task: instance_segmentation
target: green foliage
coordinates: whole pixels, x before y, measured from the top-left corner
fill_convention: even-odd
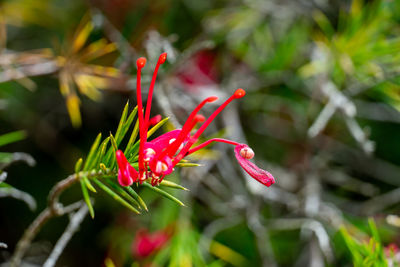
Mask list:
[[[139,140],[135,142],[138,131],[138,120],[134,121],[137,111],[137,106],[128,115],[129,103],[127,103],[124,108],[115,135],[110,132],[109,136],[102,141],[102,133],[98,134],[89,151],[87,158],[83,164],[83,160],[79,159],[75,165],[75,174],[79,177],[82,190],[83,198],[88,206],[91,217],[94,218],[94,211],[90,199],[89,190],[94,193],[98,192],[91,182],[119,203],[135,213],[140,214],[141,209],[148,211],[147,205],[133,187],[122,187],[117,181],[117,175],[118,167],[116,163],[115,153],[119,149],[126,151],[126,155],[132,165],[137,167],[137,157],[139,146]],[[158,194],[184,207],[183,202],[164,190],[144,182],[136,188],[145,187]],[[167,180],[162,181],[161,186],[183,190],[187,190],[185,187]],[[149,130],[148,137],[151,137],[169,118],[165,118]],[[133,124],[136,124],[133,128],[127,145],[123,148],[122,144]],[[189,163],[181,164],[182,167],[189,166],[194,166]],[[95,174],[99,175],[84,176],[84,173]]]
[[[340,230],[340,232],[345,242],[345,243],[351,254],[353,259],[353,263],[355,267],[369,267],[371,266],[384,267],[388,266],[387,260],[386,260],[383,247],[381,243],[379,235],[377,230],[376,225],[373,219],[369,219],[368,222],[370,231],[372,235],[369,239],[369,241],[365,240],[361,242],[357,240],[343,227]]]
[[[1,135],[0,136],[0,146],[2,146],[18,141],[23,139],[26,137],[26,133],[23,131],[16,131],[14,132],[9,133]]]

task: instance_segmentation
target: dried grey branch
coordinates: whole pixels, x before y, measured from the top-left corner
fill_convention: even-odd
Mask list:
[[[31,211],[34,211],[36,208],[37,207],[35,199],[30,195],[27,193],[20,190],[14,188],[4,187],[5,188],[0,188],[0,198],[3,197],[11,197],[22,201],[25,202]]]
[[[79,202],[80,206],[81,206],[79,210],[70,216],[70,222],[67,227],[66,229],[57,242],[53,249],[53,250],[48,258],[45,262],[43,266],[46,267],[53,267],[66,246],[74,234],[74,233],[78,231],[79,227],[83,220],[86,216],[88,212],[88,208],[84,202]]]

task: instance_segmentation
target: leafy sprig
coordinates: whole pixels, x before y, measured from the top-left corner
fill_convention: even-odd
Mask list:
[[[117,181],[118,168],[116,161],[115,154],[118,149],[123,150],[129,161],[134,167],[138,167],[138,153],[140,140],[136,140],[138,135],[138,121],[135,117],[137,113],[137,106],[129,114],[129,103],[127,103],[122,113],[121,118],[116,131],[114,134],[110,133],[106,138],[102,139],[102,133],[98,134],[91,147],[88,155],[85,161],[81,158],[75,163],[75,174],[80,180],[83,197],[89,209],[90,214],[93,219],[94,211],[90,197],[90,192],[97,193],[96,186],[122,205],[126,207],[136,214],[140,214],[142,210],[148,211],[148,207],[137,191],[141,187],[145,187],[162,196],[176,203],[181,206],[185,206],[183,202],[168,192],[158,187],[154,187],[146,182],[142,184],[137,183],[135,186],[125,187],[120,185]],[[163,180],[159,186],[173,188],[183,190],[188,190],[184,187],[169,180]],[[148,137],[150,137],[169,120],[165,118],[151,128],[148,133]],[[189,162],[182,162],[179,166],[184,167],[196,166],[197,165]],[[87,174],[100,172],[103,175],[94,175],[89,177]],[[123,145],[125,140],[127,140],[126,145]]]

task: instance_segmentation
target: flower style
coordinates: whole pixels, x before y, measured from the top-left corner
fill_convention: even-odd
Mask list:
[[[254,152],[248,145],[229,140],[218,138],[211,139],[197,146],[192,148],[204,131],[220,112],[231,102],[235,99],[241,98],[245,95],[245,91],[240,88],[212,113],[208,119],[198,113],[205,104],[213,102],[219,99],[215,96],[211,96],[203,100],[191,113],[181,129],[177,129],[166,133],[150,141],[147,140],[147,134],[149,126],[160,120],[159,116],[150,119],[150,113],[153,91],[157,74],[159,67],[166,61],[167,53],[162,53],[159,58],[150,85],[146,108],[143,112],[143,106],[141,92],[141,71],[146,63],[146,58],[139,58],[137,61],[137,94],[139,129],[139,133],[140,139],[138,161],[138,171],[131,166],[121,150],[116,151],[116,158],[119,166],[118,177],[119,183],[123,186],[128,186],[135,182],[142,182],[151,178],[151,184],[154,186],[159,184],[165,176],[171,173],[176,165],[185,157],[203,148],[213,142],[221,142],[236,146],[234,152],[240,166],[252,177],[259,182],[268,187],[276,182],[274,177],[268,172],[258,167],[253,163],[248,161],[254,157]],[[202,123],[198,130],[191,136],[191,132],[198,123]]]

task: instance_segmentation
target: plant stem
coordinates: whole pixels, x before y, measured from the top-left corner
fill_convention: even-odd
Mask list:
[[[73,211],[81,207],[75,203],[65,207],[60,203],[58,201],[60,194],[66,189],[80,180],[81,177],[99,177],[108,175],[101,172],[81,172],[76,174],[71,175],[57,183],[52,189],[49,194],[48,201],[48,205],[38,216],[30,225],[25,231],[21,239],[17,242],[16,248],[12,257],[10,261],[10,267],[16,267],[20,266],[22,259],[30,245],[32,241],[40,230],[49,219],[60,216]]]

